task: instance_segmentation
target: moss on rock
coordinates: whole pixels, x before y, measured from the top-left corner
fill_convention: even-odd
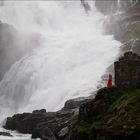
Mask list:
[[[104,88],[98,91],[98,92],[94,100],[84,104],[80,107],[79,114],[79,115],[74,118],[73,121],[69,136],[69,140],[140,140],[140,89],[130,90],[126,90],[115,87],[111,87],[113,88]],[[102,105],[98,104],[101,103]]]

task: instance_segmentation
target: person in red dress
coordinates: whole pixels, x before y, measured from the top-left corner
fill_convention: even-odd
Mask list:
[[[109,74],[108,82],[107,83],[107,87],[112,87],[112,76],[113,75]]]

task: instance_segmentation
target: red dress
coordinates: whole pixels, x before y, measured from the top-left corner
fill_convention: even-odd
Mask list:
[[[109,78],[107,83],[107,87],[112,87],[112,75],[109,74]]]

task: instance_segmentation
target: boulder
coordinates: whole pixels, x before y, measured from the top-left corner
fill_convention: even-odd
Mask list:
[[[69,110],[77,108],[82,104],[87,102],[91,100],[89,97],[80,97],[78,98],[77,98],[66,101],[63,109],[65,110]]]
[[[4,136],[13,137],[9,132],[0,132],[0,136]]]
[[[60,140],[61,138],[62,140],[65,139],[68,134],[69,130],[68,126],[67,126],[63,128],[57,133],[57,134]]]
[[[117,88],[116,87],[110,88],[104,87],[106,88],[103,88],[99,90],[98,91],[95,97],[95,99],[93,99],[90,101],[81,105],[79,109],[79,111],[78,118],[80,123],[83,124],[83,122],[88,122],[97,121],[95,120],[99,119],[100,115],[104,113],[108,110],[109,106],[114,100],[115,99],[119,97],[120,93],[115,93],[117,92]]]
[[[46,109],[42,109],[40,110],[35,110],[31,113],[46,113]]]

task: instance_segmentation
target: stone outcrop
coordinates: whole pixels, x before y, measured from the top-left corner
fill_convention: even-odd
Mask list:
[[[92,101],[81,105],[79,109],[79,116],[78,114],[79,121],[82,125],[83,122],[90,122],[98,120],[99,116],[107,111],[110,105],[113,101],[113,98],[118,98],[119,94],[111,94],[117,89],[113,88],[109,89],[110,88],[105,88],[98,90],[98,92],[94,99]]]
[[[14,137],[9,133],[9,132],[0,132],[0,136]]]
[[[54,112],[46,112],[46,110],[44,109],[40,110],[36,110],[31,113],[29,113],[17,114],[11,117],[8,117],[5,125],[4,128],[12,130],[17,130],[22,133],[28,133],[32,134],[32,138],[40,138],[43,140],[65,140],[68,135],[69,127],[69,126],[74,115],[78,113],[78,109],[80,105],[87,102],[92,99],[84,98],[75,98],[77,99],[69,100],[65,103],[64,109],[63,107],[60,111]]]
[[[118,60],[120,61],[115,62],[115,85],[116,85],[120,87],[129,88],[139,88],[140,86],[140,58],[136,53],[128,52],[124,54],[125,55]]]

